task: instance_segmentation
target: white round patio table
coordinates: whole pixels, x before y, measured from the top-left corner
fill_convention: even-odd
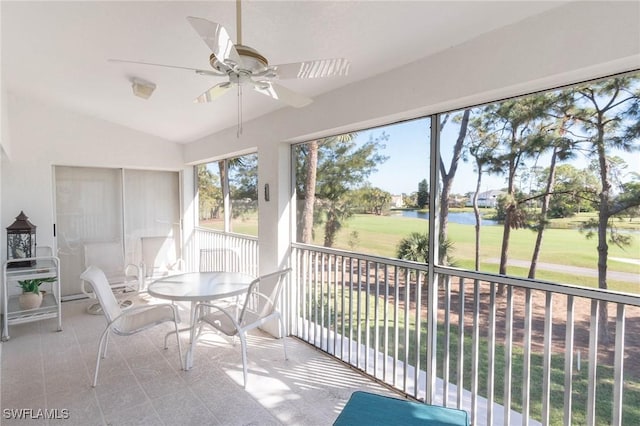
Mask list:
[[[188,330],[190,330],[190,342],[194,337],[196,320],[195,315],[195,305],[199,302],[208,301],[236,296],[246,293],[249,285],[257,278],[247,274],[235,272],[216,271],[214,272],[194,272],[167,276],[156,280],[149,285],[147,290],[149,295],[156,298],[177,302],[181,301],[191,302],[190,324]],[[192,368],[193,360],[191,349],[188,349],[185,359],[185,370]]]

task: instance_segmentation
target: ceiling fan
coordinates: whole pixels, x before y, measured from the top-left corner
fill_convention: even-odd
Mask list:
[[[257,92],[295,107],[303,107],[311,103],[312,99],[291,90],[275,82],[274,80],[293,79],[307,79],[348,75],[350,62],[343,58],[314,60],[270,66],[266,57],[254,49],[242,43],[241,0],[236,1],[237,42],[233,43],[226,29],[220,24],[201,18],[187,17],[188,21],[212,52],[208,61],[213,69],[207,70],[178,66],[114,59],[109,61],[178,68],[194,71],[198,74],[217,77],[227,77],[227,81],[215,85],[197,97],[193,102],[202,103],[214,101],[234,87],[238,87],[239,105],[239,128],[241,124],[241,95],[243,87],[249,87]]]

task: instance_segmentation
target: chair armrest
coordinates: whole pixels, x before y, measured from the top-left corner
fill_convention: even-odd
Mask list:
[[[141,274],[141,269],[138,265],[132,264],[127,264],[124,271],[125,275],[125,280],[127,283],[135,281],[135,287],[132,291],[140,292],[142,285],[142,280],[143,276]],[[134,278],[134,280],[129,281],[128,278]]]
[[[80,288],[82,293],[88,297],[92,299],[96,299],[96,296],[94,292],[86,288],[87,282],[86,280],[81,280]]]
[[[177,270],[180,271],[184,271],[185,263],[183,259],[182,258],[178,258],[172,265],[171,264],[169,269],[173,271]]]
[[[159,307],[170,307],[173,312],[174,316],[174,320],[177,321],[179,316],[178,315],[177,307],[170,303],[160,303],[160,304],[136,306],[129,307],[122,311],[122,313],[116,317],[110,322],[108,323],[107,327],[110,327],[116,323],[116,322],[125,317],[138,312],[141,312]]]
[[[218,305],[207,302],[200,302],[198,303],[197,303],[195,308],[196,310],[196,314],[198,311],[202,311],[205,308],[213,308],[221,311],[225,311],[225,309]]]
[[[205,302],[201,302],[196,305],[195,310],[195,315],[196,321],[200,320],[202,315],[202,311],[206,308],[211,308],[215,309],[219,311],[230,319],[236,326],[238,325],[237,320],[234,316],[230,314],[227,310],[217,305]]]
[[[126,276],[134,276],[137,278],[141,277],[140,276],[140,268],[138,265],[132,264],[127,264],[124,271]]]
[[[266,302],[269,306],[274,307],[275,305],[272,300],[271,298],[264,294],[259,292],[255,292],[257,293],[254,293],[250,296],[256,296],[260,298]]]

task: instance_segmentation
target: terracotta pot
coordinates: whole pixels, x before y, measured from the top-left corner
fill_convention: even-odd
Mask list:
[[[38,293],[28,292],[20,295],[18,300],[20,308],[23,310],[35,309],[40,307],[42,303],[43,296],[40,292]]]

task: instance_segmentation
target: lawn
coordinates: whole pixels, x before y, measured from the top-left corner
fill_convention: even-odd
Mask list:
[[[406,328],[404,307],[398,306],[397,314],[398,346],[394,346],[396,329],[393,320],[394,305],[388,305],[389,322],[386,328],[383,321],[385,308],[383,303],[375,303],[375,297],[367,297],[366,291],[344,289],[344,304],[341,303],[343,290],[338,289],[336,293],[327,294],[325,286],[322,295],[311,288],[308,290],[311,320],[319,323],[324,319],[323,326],[332,330],[335,324],[339,332],[363,343],[367,341],[367,333],[372,346],[377,332],[380,337],[378,351],[384,352],[384,335],[389,343],[387,355],[392,357],[397,354],[397,359],[403,361],[406,356],[410,365],[416,365],[416,355],[418,351],[422,360],[426,359],[426,323],[421,324],[420,340],[421,344],[420,350],[416,351],[415,313],[414,309],[408,314],[409,324]],[[551,355],[551,379],[550,424],[562,424],[563,415],[565,366],[564,353],[556,353]],[[611,424],[614,375],[613,367],[599,364],[597,374],[596,424]],[[588,362],[583,361],[581,369],[573,373],[572,424],[585,424],[588,389]],[[540,421],[542,410],[543,354],[534,351],[531,356],[529,392],[531,417]],[[628,370],[625,376],[623,410],[623,424],[640,424],[640,389],[635,372]],[[524,352],[518,342],[514,342],[511,358],[511,395],[512,409],[522,412]],[[505,345],[497,338],[495,349],[494,396],[497,403],[504,405]],[[479,337],[479,358],[478,391],[481,396],[487,396],[489,346],[487,338]],[[452,324],[449,331],[449,382],[456,384],[457,349],[459,345],[457,326]],[[470,331],[466,331],[464,339],[464,388],[470,389],[472,382],[472,339]],[[443,324],[438,323],[437,376],[443,378],[443,360],[445,356],[445,332]],[[370,318],[367,323],[361,315],[367,304]],[[328,301],[332,301],[336,304],[329,306]],[[341,311],[340,306],[345,306],[345,311]],[[504,323],[497,326],[504,327]],[[406,340],[409,345],[405,347]]]
[[[389,257],[395,257],[397,247],[401,239],[413,232],[426,232],[428,224],[426,220],[394,216],[355,215],[344,224],[337,236],[335,247],[343,249]],[[587,239],[584,233],[574,229],[553,229],[545,230],[539,262],[596,269],[597,261],[596,238]],[[459,267],[473,269],[473,260],[475,243],[474,226],[449,223],[449,237],[454,244],[453,257]],[[481,270],[485,272],[497,272],[502,238],[502,226],[483,226],[481,230]],[[624,248],[609,244],[609,255],[608,270],[636,274],[640,274],[640,265],[615,261],[610,258],[619,258],[640,260],[640,234],[632,234],[632,244]],[[530,261],[536,236],[532,230],[520,229],[511,231],[509,258]],[[536,278],[556,282],[597,287],[597,278],[577,274],[546,271],[539,267]],[[638,283],[608,279],[609,288],[615,290],[637,292]],[[527,277],[528,268],[509,266],[508,271],[509,275]],[[317,226],[313,242],[321,245],[323,240],[323,229]]]
[[[349,219],[338,233],[334,247],[342,249],[393,258],[396,256],[396,249],[401,239],[413,232],[426,232],[428,228],[428,220],[393,216],[380,216],[359,214]],[[554,220],[554,227],[545,231],[539,263],[547,263],[573,266],[595,270],[597,266],[597,242],[595,238],[587,239],[585,234],[575,229],[566,229],[567,224],[571,222],[572,226],[591,217],[594,213],[582,213],[570,219]],[[475,242],[474,226],[457,224],[449,222],[449,237],[454,244],[453,257],[457,266],[467,269],[474,269],[473,263]],[[483,226],[481,230],[481,271],[486,272],[497,273],[502,237],[502,226]],[[610,244],[608,270],[635,274],[640,276],[640,264],[626,263],[614,259],[634,259],[640,262],[640,232],[632,233],[632,245],[623,248]],[[536,236],[533,231],[526,229],[512,230],[509,251],[509,259],[530,261]],[[578,274],[547,271],[539,266],[536,278],[547,281],[593,287],[597,287],[597,278]],[[257,215],[246,215],[233,220],[233,231],[241,234],[258,235]],[[609,278],[608,283],[609,289],[636,293],[640,291],[639,282],[623,281]],[[509,265],[508,270],[509,275],[527,277],[529,268]],[[316,226],[314,234],[314,244],[323,245],[324,234],[322,226]],[[640,227],[639,218],[632,221],[624,220],[625,225],[636,226],[635,231]],[[210,223],[210,227],[220,229],[220,224]]]
[[[257,214],[246,214],[231,220],[231,230],[235,233],[254,236],[258,236],[258,221]],[[224,220],[222,218],[218,219],[200,220],[199,226],[220,231],[224,231]]]

